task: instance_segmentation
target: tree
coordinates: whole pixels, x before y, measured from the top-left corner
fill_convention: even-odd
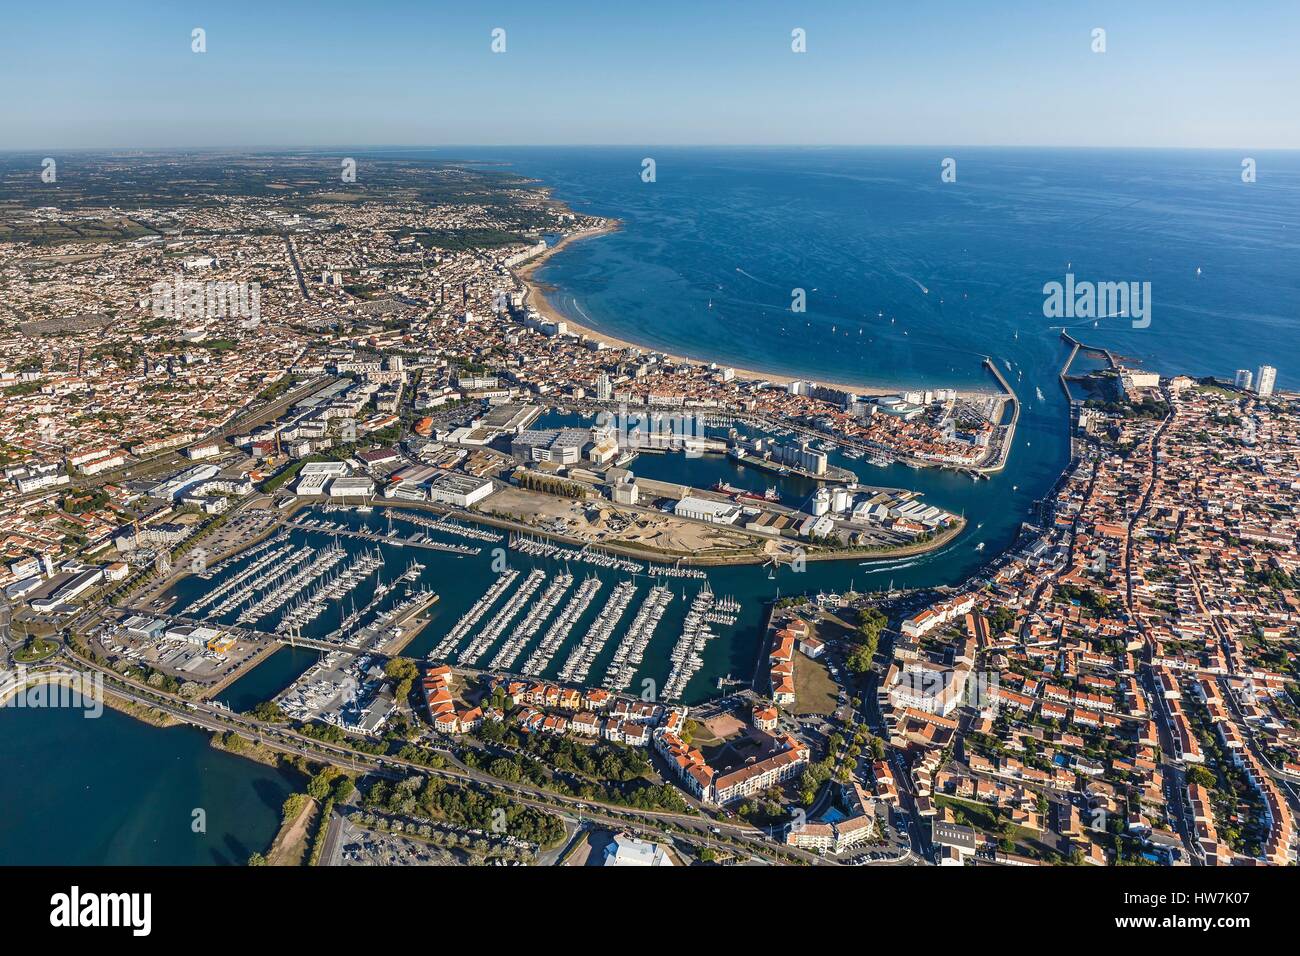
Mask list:
[[[307,799],[307,795],[300,793],[293,793],[288,796],[282,806],[282,819],[287,822],[296,818],[301,811]]]
[[[876,648],[874,643],[868,644],[864,643],[854,647],[846,657],[846,666],[853,673],[859,675],[870,671],[875,654]]]
[[[274,723],[282,722],[287,719],[280,707],[272,701],[261,701],[251,710],[251,715],[256,719],[263,722]]]
[[[267,861],[264,855],[259,852],[253,852],[250,856],[247,862],[247,866],[267,866]]]
[[[864,640],[877,640],[887,624],[887,617],[877,609],[869,607],[861,611],[859,617],[858,632]]]
[[[346,803],[352,796],[355,791],[355,786],[353,780],[345,774],[340,774],[333,782],[330,793],[330,799],[339,803]]]
[[[1018,831],[1016,825],[1008,818],[1001,820],[998,828],[999,838],[999,847],[1004,852],[1009,853],[1014,850],[1015,842],[1015,837]]]
[[[1215,776],[1208,768],[1198,765],[1194,765],[1187,770],[1186,775],[1189,784],[1198,784],[1211,790],[1217,783]]]
[[[994,635],[1000,635],[1010,630],[1014,624],[1016,619],[1015,611],[1007,607],[998,607],[988,617],[989,626]]]
[[[396,684],[395,696],[399,705],[404,704],[409,696],[415,679],[418,675],[418,668],[414,662],[405,658],[396,657],[389,660],[385,667],[385,675]]]
[[[311,778],[306,788],[307,794],[318,801],[322,801],[330,794],[332,785],[336,777],[342,772],[333,766],[326,766]]]
[[[688,745],[692,743],[694,736],[698,731],[700,726],[697,721],[688,718],[683,726],[682,739],[683,743]]]

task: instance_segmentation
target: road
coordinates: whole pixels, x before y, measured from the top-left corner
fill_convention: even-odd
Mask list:
[[[358,775],[370,774],[396,779],[415,773],[484,788],[544,811],[555,812],[557,803],[612,827],[655,833],[661,838],[684,837],[680,830],[669,829],[669,825],[688,830],[699,839],[708,840],[720,835],[740,842],[753,854],[768,858],[776,849],[760,830],[745,825],[695,815],[658,811],[637,810],[562,795],[525,783],[510,783],[464,766],[450,751],[437,750],[450,764],[444,768],[434,768],[392,756],[373,756],[347,747],[315,740],[288,728],[247,717],[201,701],[187,701],[130,680],[65,648],[65,657],[76,666],[102,674],[109,692],[134,703],[155,709],[179,720],[219,734],[232,731],[263,746],[320,763],[324,760]],[[812,864],[835,863],[805,851],[781,846],[781,852]]]

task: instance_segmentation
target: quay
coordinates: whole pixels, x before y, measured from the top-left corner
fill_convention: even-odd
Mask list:
[[[277,645],[312,648],[324,651],[337,651],[355,655],[366,653],[381,653],[391,656],[397,653],[416,636],[428,621],[421,621],[419,627],[411,628],[407,626],[441,598],[437,593],[430,591],[417,591],[409,603],[379,616],[375,621],[355,633],[346,642],[341,639],[341,632],[334,632],[321,638],[310,638],[294,632],[274,633],[236,625],[217,624],[205,618],[151,611],[149,615],[173,625],[214,627],[246,643],[265,645],[264,649],[213,687],[205,688],[205,696],[209,696],[243,676],[264,660]],[[386,643],[383,639],[386,634],[390,638]]]
[[[422,534],[415,534],[408,536],[350,529],[332,522],[324,522],[318,519],[284,521],[284,525],[291,528],[401,547],[408,546],[468,556],[476,555],[481,552],[481,548],[457,544],[450,544],[434,541]]]
[[[1006,465],[1013,443],[1015,431],[1018,424],[1021,406],[1017,395],[990,356],[985,356],[984,364],[992,373],[1003,390],[1006,400],[1012,404],[1012,419],[1006,426],[997,426],[1004,430],[998,454],[993,464],[970,470],[984,475],[1002,470]]]
[[[730,458],[743,465],[775,474],[779,477],[796,477],[815,482],[846,482],[857,481],[857,475],[845,469],[828,465],[826,472],[819,474],[792,466],[761,458],[736,448],[730,451]]]

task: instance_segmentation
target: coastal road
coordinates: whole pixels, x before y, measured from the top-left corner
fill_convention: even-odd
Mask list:
[[[558,804],[612,826],[682,837],[679,827],[704,840],[724,836],[743,844],[750,853],[771,856],[777,848],[756,828],[706,817],[660,811],[638,810],[560,795],[528,784],[507,782],[464,766],[447,752],[441,754],[457,767],[437,768],[391,756],[374,756],[343,746],[322,742],[282,726],[262,722],[204,702],[186,701],[130,680],[65,648],[73,663],[103,674],[108,692],[136,704],[156,709],[178,720],[218,733],[232,732],[270,748],[317,762],[328,762],[359,775],[372,774],[395,780],[413,773],[443,778],[458,783],[476,785],[547,812],[556,812]],[[781,846],[780,852],[803,862],[817,864],[835,863],[805,851]]]

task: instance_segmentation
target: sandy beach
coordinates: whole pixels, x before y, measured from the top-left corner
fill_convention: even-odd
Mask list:
[[[534,277],[536,272],[553,256],[572,243],[609,234],[621,228],[621,221],[611,220],[604,226],[580,231],[566,236],[542,253],[515,269],[514,274],[527,288],[527,304],[551,321],[565,323],[570,332],[581,334],[601,342],[609,349],[639,349],[645,352],[656,352],[678,362],[709,365],[716,359],[674,353],[655,346],[619,338],[576,321],[570,316],[559,311],[546,297],[547,285]],[[863,394],[881,394],[911,390],[918,386],[894,382],[862,382],[848,383],[731,366],[718,361],[719,367],[733,367],[736,378],[749,381],[763,381],[786,385],[792,382],[811,379],[822,385]],[[985,389],[955,389],[959,395],[981,397],[1000,394],[997,388]]]

